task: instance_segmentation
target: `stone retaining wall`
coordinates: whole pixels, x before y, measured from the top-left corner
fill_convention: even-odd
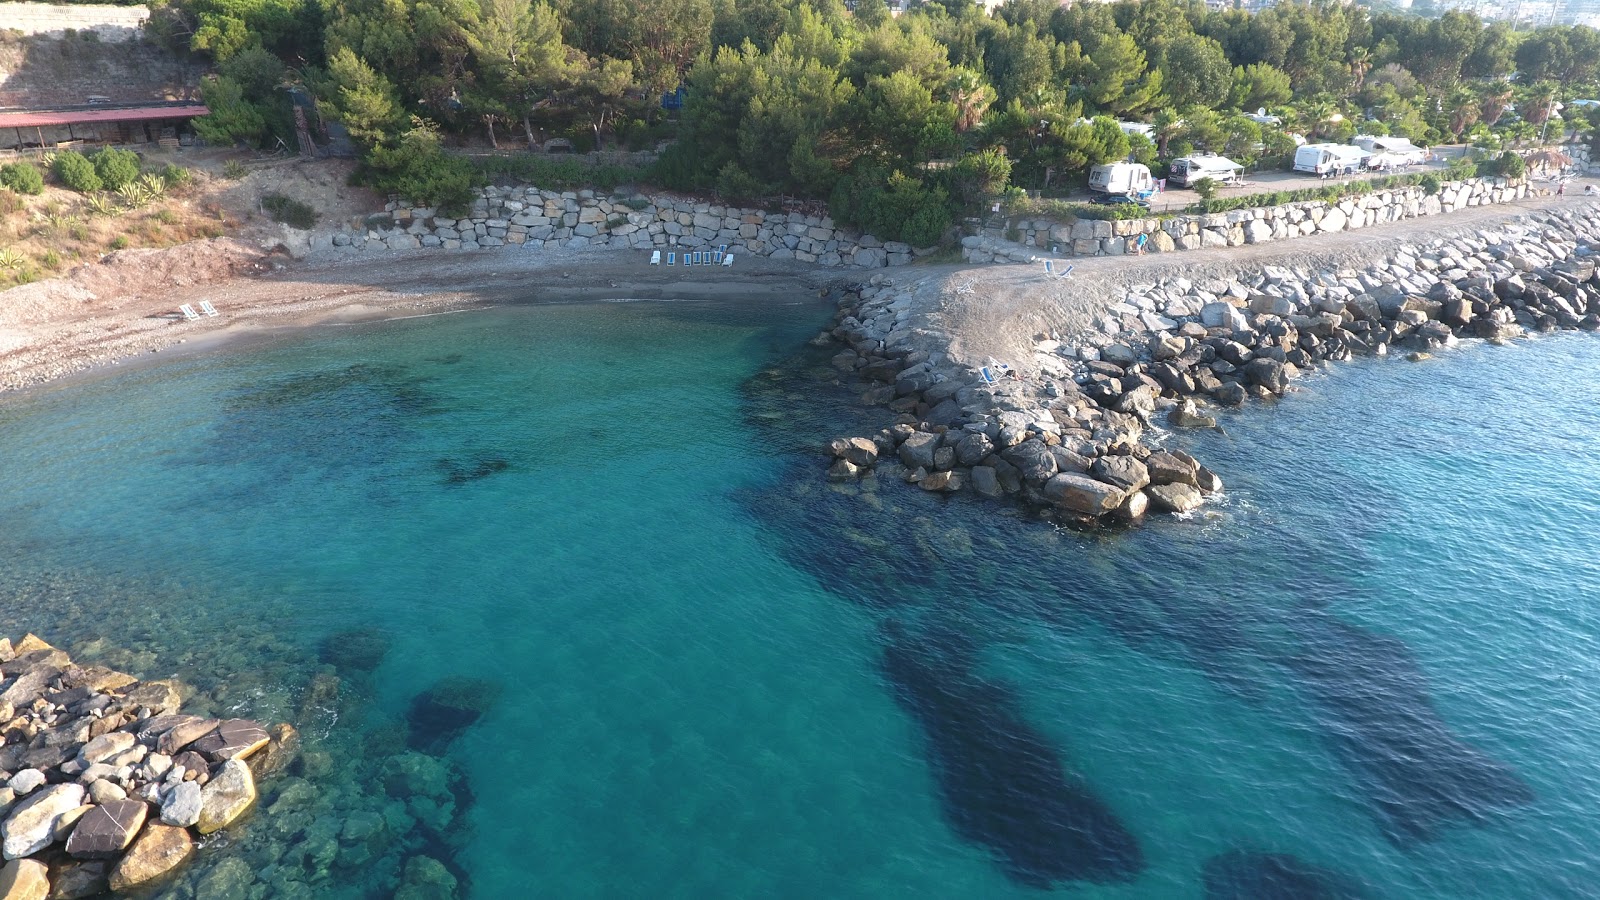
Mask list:
[[[35,3],[0,3],[0,27],[16,30],[26,34],[41,34],[61,38],[69,28],[79,32],[95,31],[100,40],[110,42],[130,41],[138,38],[143,23],[149,16],[148,6],[76,5],[54,5]]]
[[[1444,213],[1475,206],[1510,202],[1530,195],[1527,183],[1484,178],[1444,183],[1437,194],[1429,195],[1420,187],[1398,188],[1332,202],[1318,200],[1208,214],[1197,214],[1112,221],[1086,220],[1064,223],[1049,219],[1009,220],[1004,227],[963,239],[963,257],[971,263],[1028,262],[1040,255],[1063,256],[1120,255],[1135,252],[1138,235],[1147,235],[1146,253],[1239,246],[1342,231]],[[1015,232],[1021,240],[1012,242],[999,235]]]
[[[519,245],[525,248],[619,249],[679,251],[714,250],[724,245],[736,259],[745,256],[798,260],[826,266],[872,268],[908,264],[914,257],[930,252],[836,227],[831,218],[724,206],[708,202],[659,196],[606,197],[593,191],[557,192],[528,187],[489,188],[482,190],[467,217],[456,219],[401,201],[391,201],[385,209],[392,224],[375,217],[343,226],[328,237],[337,248],[408,250],[423,248],[467,249]]]

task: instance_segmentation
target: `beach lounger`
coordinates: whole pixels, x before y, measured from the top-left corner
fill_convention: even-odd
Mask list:
[[[660,265],[662,255],[660,250],[654,250],[650,258],[650,265]]]
[[[1044,271],[1047,277],[1055,277],[1057,273],[1054,270],[1052,261],[1047,259],[1043,261]]]
[[[1075,268],[1075,264],[1066,266],[1057,276],[1061,278],[1066,278],[1070,277],[1072,272]]]
[[[713,261],[712,258],[712,251],[708,251],[701,252],[701,261],[703,265],[711,265]]]
[[[677,253],[673,252],[668,252],[666,259],[666,265],[670,267],[675,266]]]
[[[183,313],[185,320],[199,320],[201,317],[193,308],[190,304],[184,304],[180,306],[180,311]]]
[[[992,387],[997,385],[998,381],[996,377],[988,366],[985,366],[980,369],[981,376],[985,384]]]
[[[726,256],[727,250],[727,244],[719,245],[714,258],[714,262],[719,263]]]
[[[722,261],[721,265],[724,267],[731,267],[733,263],[733,258],[732,254],[727,254],[722,257]]]
[[[200,310],[207,316],[216,316],[220,314],[209,300],[201,301]]]

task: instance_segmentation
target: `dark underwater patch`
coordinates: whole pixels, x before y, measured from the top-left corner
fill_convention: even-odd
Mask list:
[[[927,759],[937,782],[942,810],[954,831],[964,840],[989,848],[1008,877],[1021,884],[1046,890],[1057,882],[1082,881],[1104,883],[1131,881],[1143,868],[1142,851],[1133,835],[1089,787],[1066,773],[1062,753],[1022,718],[1016,698],[1002,685],[977,677],[970,669],[967,648],[944,638],[910,640],[891,627],[881,663],[897,701],[915,720],[924,734]]]
[[[442,755],[453,741],[474,724],[495,705],[502,691],[501,685],[497,682],[460,676],[452,676],[442,679],[415,697],[409,707],[406,716],[408,729],[407,744],[410,748],[435,756]]]
[[[328,635],[319,643],[319,659],[323,662],[334,666],[342,675],[369,674],[379,666],[390,649],[390,638],[380,628],[362,627],[345,630]]]
[[[445,485],[457,486],[480,480],[510,469],[510,462],[506,459],[496,456],[480,456],[466,459],[439,459],[435,467],[441,472]]]
[[[1364,894],[1343,875],[1315,866],[1289,854],[1233,850],[1209,859],[1203,869],[1205,900],[1356,900]]]
[[[1431,704],[1426,676],[1401,641],[1353,627],[1328,614],[1311,614],[1295,622],[1300,647],[1287,661],[1324,714],[1320,724],[1342,761],[1358,777],[1386,837],[1402,849],[1437,839],[1442,829],[1456,822],[1482,826],[1493,813],[1533,803],[1534,792],[1512,769],[1458,738]]]

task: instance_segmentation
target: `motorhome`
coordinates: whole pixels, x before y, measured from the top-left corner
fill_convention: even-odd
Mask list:
[[[1203,154],[1176,159],[1172,162],[1170,170],[1171,179],[1179,186],[1189,187],[1203,178],[1210,178],[1218,184],[1235,184],[1239,182],[1243,166],[1225,157],[1213,154]]]
[[[1138,135],[1154,141],[1154,126],[1149,124],[1119,120],[1117,124],[1120,130],[1129,135]]]
[[[1155,185],[1149,168],[1142,164],[1127,162],[1118,162],[1092,167],[1089,174],[1088,185],[1091,192],[1112,195],[1126,195],[1146,199],[1154,193]]]
[[[1428,150],[1415,146],[1408,138],[1391,136],[1374,136],[1358,135],[1352,140],[1353,144],[1375,155],[1382,155],[1393,165],[1419,165],[1427,161]]]
[[[1325,177],[1354,174],[1362,169],[1371,152],[1356,146],[1326,143],[1304,145],[1296,151],[1293,170]]]

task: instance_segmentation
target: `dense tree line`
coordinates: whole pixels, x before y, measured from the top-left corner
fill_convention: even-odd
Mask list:
[[[838,0],[169,0],[152,14],[152,31],[218,63],[205,95],[216,111],[209,131],[259,141],[283,130],[288,112],[277,85],[299,81],[367,150],[368,171],[379,183],[431,197],[458,196],[474,175],[439,149],[466,136],[519,146],[562,135],[582,148],[611,144],[638,148],[675,137],[651,177],[666,186],[750,199],[783,195],[830,200],[838,219],[918,242],[943,230],[951,215],[1014,183],[1037,188],[1079,184],[1087,166],[1131,156],[1150,163],[1194,150],[1216,151],[1251,164],[1293,152],[1292,130],[1313,139],[1345,139],[1356,131],[1403,134],[1419,142],[1475,141],[1492,151],[1543,129],[1559,101],[1591,94],[1600,75],[1600,32],[1561,25],[1523,33],[1458,10],[1428,19],[1323,0],[1284,2],[1259,13],[1207,10],[1202,0],[1130,0],[1062,6],[1053,0],[1011,0],[990,17],[969,0],[930,0],[895,18],[881,0],[860,0],[851,12]],[[1150,137],[1124,134],[1117,118],[1151,124]],[[1281,129],[1247,117],[1262,107],[1285,119]],[[684,98],[678,115],[663,110],[664,93]]]

